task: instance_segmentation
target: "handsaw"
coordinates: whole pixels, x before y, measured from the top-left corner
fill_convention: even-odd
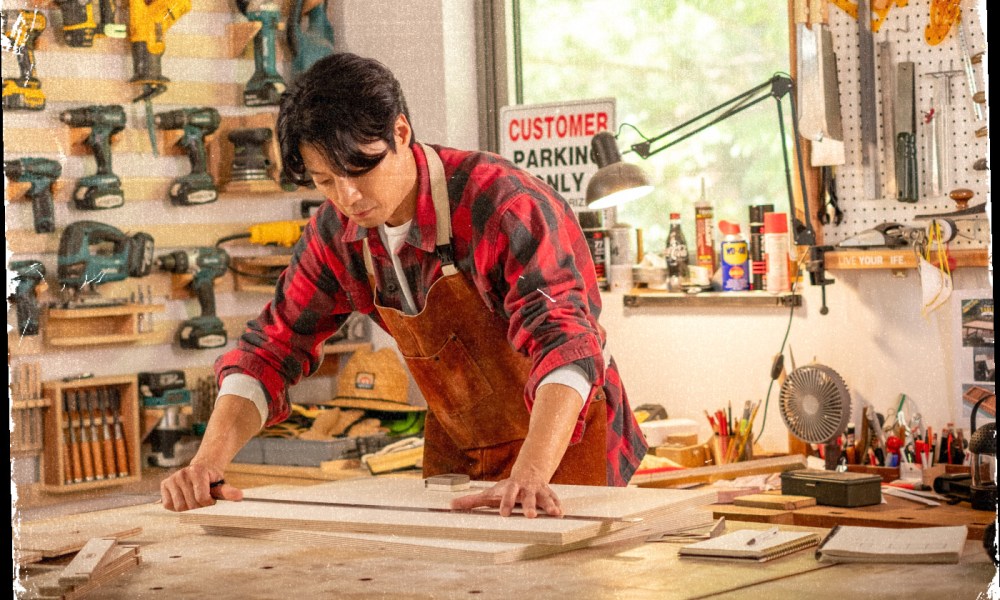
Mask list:
[[[358,503],[310,501],[254,497],[243,497],[242,502],[252,502],[278,504],[287,504],[299,506],[317,506],[324,507],[381,510],[427,513],[447,513],[465,515],[488,516],[499,516],[498,513],[479,510],[460,510],[456,509],[412,506],[362,504]],[[634,524],[644,521],[639,517],[605,517],[581,515],[574,515],[552,516],[540,511],[537,515],[541,518],[549,518],[606,523],[615,523]]]

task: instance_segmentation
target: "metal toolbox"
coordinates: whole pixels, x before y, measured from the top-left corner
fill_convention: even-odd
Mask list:
[[[818,505],[824,505],[850,508],[877,504],[881,503],[881,476],[872,474],[805,469],[784,472],[781,474],[782,486],[782,494],[815,497]]]

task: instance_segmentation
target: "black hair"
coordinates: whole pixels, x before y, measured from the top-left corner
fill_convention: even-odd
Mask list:
[[[409,120],[408,108],[399,82],[388,68],[378,61],[348,53],[336,53],[318,61],[295,81],[292,87],[282,95],[277,124],[277,132],[284,172],[291,181],[299,185],[308,185],[311,181],[300,153],[300,144],[310,144],[323,154],[333,168],[349,176],[363,175],[376,167],[390,150],[395,151],[394,124],[401,113]],[[381,140],[387,142],[389,148],[375,155],[363,152],[360,147]]]

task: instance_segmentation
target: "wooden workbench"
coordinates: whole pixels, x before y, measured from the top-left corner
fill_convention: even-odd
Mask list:
[[[109,528],[143,527],[142,533],[131,540],[141,545],[142,565],[102,588],[93,597],[112,599],[177,598],[370,598],[627,598],[631,599],[718,598],[900,598],[974,598],[986,589],[995,571],[978,542],[969,542],[960,565],[832,565],[817,562],[809,550],[763,564],[746,564],[685,559],[677,557],[678,544],[652,543],[585,549],[545,558],[498,566],[476,566],[387,557],[374,548],[372,553],[204,535],[199,527],[179,524],[179,517],[156,504],[134,506],[25,523],[25,534],[106,524]],[[23,567],[22,580],[29,590],[57,578],[62,567],[42,564]],[[730,529],[767,527],[761,524],[731,524]]]

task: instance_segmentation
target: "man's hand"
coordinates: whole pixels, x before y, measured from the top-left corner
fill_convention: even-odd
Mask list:
[[[521,480],[513,477],[498,482],[491,488],[480,493],[454,499],[451,503],[451,508],[457,510],[468,510],[480,507],[489,507],[498,508],[501,516],[510,516],[514,507],[520,503],[524,517],[533,518],[538,517],[538,508],[551,516],[562,516],[563,512],[559,498],[547,484],[541,481]]]
[[[163,505],[166,509],[179,512],[207,506],[214,505],[216,499],[222,499],[234,501],[242,500],[243,494],[240,489],[225,483],[212,487],[213,483],[222,481],[222,470],[198,464],[192,464],[174,473],[161,482],[160,488]]]

